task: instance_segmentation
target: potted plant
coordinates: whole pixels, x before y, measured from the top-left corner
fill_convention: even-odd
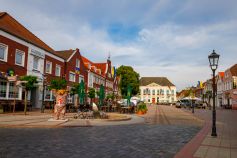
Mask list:
[[[141,103],[139,104],[138,105],[137,110],[137,114],[141,115],[146,113],[147,111],[147,107],[145,103]]]

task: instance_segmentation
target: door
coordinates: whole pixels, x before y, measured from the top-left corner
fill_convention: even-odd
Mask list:
[[[152,103],[155,104],[155,98],[152,98]]]

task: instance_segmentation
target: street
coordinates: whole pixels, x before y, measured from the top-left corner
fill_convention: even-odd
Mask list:
[[[14,157],[56,157],[60,158],[67,157],[89,157],[87,158],[96,157],[136,157],[140,158],[149,157],[151,158],[156,157],[172,158],[201,128],[198,120],[196,125],[192,124],[173,124],[175,123],[167,112],[176,112],[177,117],[185,113],[180,110],[168,107],[163,107],[164,113],[167,113],[167,116],[159,116],[159,111],[153,110],[160,107],[156,105],[149,106],[149,112],[144,117],[148,121],[144,124],[122,125],[110,126],[77,127],[73,128],[0,128],[0,156],[9,158]],[[161,117],[167,117],[169,124],[164,124],[166,123],[159,124]],[[190,122],[190,118],[193,119],[191,115],[188,114],[182,121]]]

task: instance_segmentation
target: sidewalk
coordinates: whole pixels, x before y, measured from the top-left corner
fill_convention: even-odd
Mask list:
[[[195,116],[204,120],[206,122],[201,131],[187,144],[182,148],[180,152],[176,154],[175,158],[210,158],[236,158],[237,156],[237,126],[236,122],[237,118],[237,111],[232,110],[220,109],[217,110],[217,123],[216,121],[217,129],[217,137],[213,137],[211,136],[212,118],[212,111],[210,110],[195,109],[194,117]],[[191,113],[191,111],[185,110],[183,111],[190,113]]]
[[[98,126],[113,125],[134,124],[139,124],[144,123],[144,118],[136,116],[137,115],[128,115],[113,113],[108,113],[110,117],[109,119],[74,119],[73,117],[75,113],[66,113],[66,114],[65,118],[69,120],[67,122],[57,121],[48,121],[51,117],[52,119],[52,114],[51,112],[41,113],[40,111],[36,111],[34,112],[28,112],[26,116],[22,113],[16,113],[0,114],[0,127],[4,127],[23,128],[27,127],[30,128],[51,128],[72,127],[83,127]]]

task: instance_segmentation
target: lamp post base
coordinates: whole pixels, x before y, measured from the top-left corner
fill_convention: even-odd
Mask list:
[[[211,136],[213,137],[217,137],[216,128],[212,128],[212,131]]]

